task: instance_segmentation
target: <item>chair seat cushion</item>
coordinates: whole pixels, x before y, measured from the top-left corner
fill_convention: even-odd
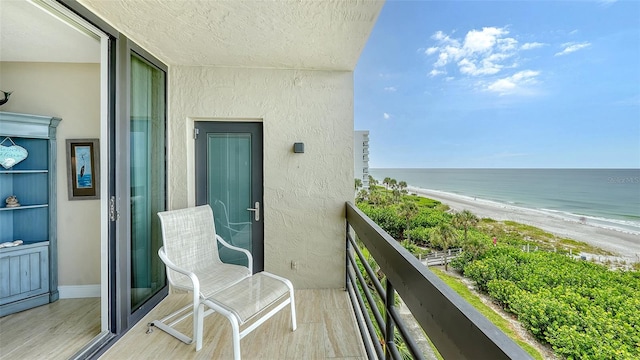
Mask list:
[[[256,274],[241,281],[223,291],[217,293],[207,299],[216,303],[233,313],[239,321],[242,324],[272,305],[289,293],[289,287],[282,281],[264,274],[264,272]]]
[[[200,285],[200,294],[204,299],[232,285],[237,283],[246,278],[251,276],[249,269],[243,266],[221,263],[192,270],[198,278]],[[192,291],[193,287],[189,278],[178,273],[179,276],[175,276],[173,286],[181,290]]]

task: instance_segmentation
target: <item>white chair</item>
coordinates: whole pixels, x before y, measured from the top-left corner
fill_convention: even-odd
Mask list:
[[[234,358],[240,360],[240,340],[269,318],[288,305],[291,309],[292,330],[296,329],[294,290],[290,280],[265,272],[252,275],[252,256],[247,250],[230,245],[216,233],[212,210],[207,204],[197,207],[158,213],[162,227],[163,246],[159,249],[158,254],[167,267],[167,275],[170,285],[174,288],[193,292],[193,303],[188,305],[161,319],[149,323],[148,333],[152,332],[152,327],[157,327],[187,344],[191,344],[195,338],[197,352],[201,349],[204,317],[214,312],[218,312],[227,318],[232,325]],[[226,264],[220,261],[217,242],[226,247],[243,253],[247,256],[248,266]],[[193,339],[176,330],[174,326],[193,314]],[[240,327],[248,321],[252,321],[251,325],[240,331]]]

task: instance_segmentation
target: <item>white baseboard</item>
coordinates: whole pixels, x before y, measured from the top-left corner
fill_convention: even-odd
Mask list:
[[[95,284],[93,285],[84,285],[58,286],[59,296],[60,299],[81,298],[87,298],[100,297],[101,293],[101,284]]]

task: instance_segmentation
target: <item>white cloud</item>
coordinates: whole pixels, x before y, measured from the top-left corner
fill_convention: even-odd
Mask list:
[[[512,38],[507,38],[503,39],[498,39],[497,42],[497,46],[500,51],[504,53],[507,52],[511,51],[516,50],[518,42],[518,41]]]
[[[383,112],[383,117],[386,121],[387,120],[391,118],[391,115],[385,112],[384,114]]]
[[[497,93],[501,95],[505,95],[520,92],[528,85],[536,84],[537,82],[536,78],[540,73],[539,71],[525,70],[517,73],[511,76],[500,79],[488,85],[485,90],[488,91]]]
[[[480,30],[470,30],[465,36],[462,42],[458,39],[454,39],[440,31],[436,32],[431,38],[437,41],[437,46],[429,47],[424,53],[429,56],[437,54],[437,58],[433,65],[434,69],[443,68],[450,64],[455,64],[461,73],[472,76],[492,75],[501,71],[505,66],[504,62],[516,55],[518,48],[518,40],[507,36],[510,32],[505,28],[485,27]],[[429,73],[433,76],[441,74],[444,69]]]
[[[500,93],[504,93],[508,92],[512,90],[517,86],[516,84],[511,77],[501,79],[489,85],[487,88],[488,91],[496,92]]]
[[[429,73],[430,76],[433,77],[444,74],[446,74],[446,72],[445,71],[433,69]]]
[[[569,54],[577,51],[591,46],[591,43],[587,42],[577,43],[572,43],[574,42],[570,43],[566,43],[561,45],[565,48],[563,50],[555,54],[555,56],[560,56]]]
[[[446,44],[450,44],[456,47],[460,46],[459,42],[457,39],[453,39],[446,35],[441,31],[437,31],[431,38],[440,42],[441,43]]]
[[[390,92],[396,92],[397,90],[398,89],[394,86],[389,86],[391,87],[385,87],[384,90]]]
[[[428,48],[425,52],[426,55],[431,55],[438,51],[438,48],[436,47],[432,47]]]
[[[509,33],[502,28],[489,27],[485,27],[482,31],[474,30],[469,31],[466,36],[463,47],[468,53],[484,53],[489,52],[493,49],[497,42],[499,37]]]
[[[480,62],[480,68],[473,62],[466,58],[458,62],[459,69],[461,73],[470,75],[474,76],[485,75],[490,75],[498,73],[501,70],[502,66],[494,63],[489,59],[485,59]]]
[[[524,50],[529,50],[541,47],[545,45],[544,43],[534,42],[530,43],[526,43],[521,46],[521,49]]]
[[[441,52],[438,57],[438,59],[435,64],[434,62],[434,67],[442,67],[446,65],[449,61],[449,54],[446,52]]]

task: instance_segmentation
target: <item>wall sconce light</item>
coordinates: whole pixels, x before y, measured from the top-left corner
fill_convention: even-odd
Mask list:
[[[299,143],[294,143],[293,149],[294,153],[304,153],[304,143],[298,142]]]

